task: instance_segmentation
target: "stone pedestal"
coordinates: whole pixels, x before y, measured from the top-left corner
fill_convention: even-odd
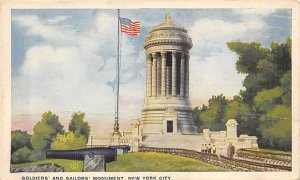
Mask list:
[[[236,139],[237,137],[237,126],[238,124],[236,120],[234,119],[229,119],[226,124],[227,128],[227,138],[232,139]]]
[[[104,155],[85,155],[84,160],[84,172],[105,172],[106,170],[106,164]]]

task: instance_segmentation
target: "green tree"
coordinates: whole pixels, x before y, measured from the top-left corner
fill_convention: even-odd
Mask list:
[[[261,123],[260,127],[261,129],[262,137],[265,141],[266,142],[262,145],[269,148],[285,150],[286,151],[290,151],[291,149],[291,130],[292,132],[291,123],[291,108],[284,105],[277,105],[268,113],[260,118]]]
[[[237,53],[238,57],[238,61],[236,63],[236,68],[239,73],[248,74],[253,74],[257,72],[257,66],[260,60],[263,59],[267,58],[267,57],[269,53],[269,49],[265,48],[263,48],[259,42],[248,43],[238,42],[228,42],[227,45],[229,49]]]
[[[236,119],[238,123],[238,127],[237,131],[238,135],[245,134],[251,135],[255,135],[257,130],[258,124],[257,119],[253,118],[251,113],[249,105],[246,104],[242,102],[242,98],[239,96],[235,96],[228,104],[225,110],[225,118],[226,120],[231,119]]]
[[[201,112],[202,111],[198,108],[200,107],[195,107],[192,112],[192,117],[194,124],[198,127],[201,127],[202,125],[200,121],[199,120],[199,116]],[[198,132],[200,132],[199,129],[200,128],[198,128]]]
[[[200,132],[201,131],[208,128],[212,130],[220,130],[220,124],[216,122],[220,120],[217,120],[218,112],[221,107],[217,104],[211,104],[209,107],[209,109],[205,111],[200,113],[199,118],[200,122],[198,123],[203,125],[199,127]]]
[[[286,72],[291,70],[291,46],[292,42],[290,38],[288,38],[286,42],[281,43],[275,42],[273,42],[271,46],[272,62],[278,66],[279,73],[281,76],[286,73]]]
[[[193,115],[194,115],[194,121],[197,126],[198,124],[198,130],[200,133],[203,129],[208,128],[212,130],[224,130],[226,121],[225,116],[224,118],[225,113],[225,109],[228,103],[228,101],[223,94],[221,94],[217,96],[211,96],[213,97],[209,99],[209,105],[207,106],[203,105],[201,109],[194,109]],[[197,114],[198,118],[195,117]]]
[[[242,84],[246,89],[240,92],[242,98],[242,102],[250,107],[249,115],[246,119],[248,125],[248,129],[251,129],[250,134],[254,132],[252,128],[257,128],[256,134],[251,134],[258,136],[260,146],[285,150],[291,149],[291,127],[290,129],[291,121],[290,115],[291,111],[291,40],[290,38],[286,41],[281,43],[275,42],[272,43],[271,48],[262,47],[260,43],[256,42],[252,43],[232,42],[228,42],[227,45],[230,49],[238,55],[238,59],[236,63],[236,68],[239,73],[247,74]],[[238,105],[229,103],[227,111],[230,116],[237,114],[236,107]],[[242,122],[240,123],[237,116],[240,130]],[[244,120],[242,116],[240,120]]]
[[[291,71],[288,71],[284,74],[283,74],[282,78],[280,79],[281,85],[281,87],[283,91],[282,100],[283,104],[290,107],[291,105]]]
[[[82,135],[81,135],[78,137],[75,136],[73,132],[67,132],[69,133],[59,134],[57,135],[51,145],[51,149],[62,150],[71,150],[85,148],[86,146],[86,141],[84,136]]]
[[[276,105],[281,103],[282,102],[281,98],[283,93],[283,90],[279,87],[277,87],[272,89],[266,90],[265,89],[257,93],[257,94],[254,98],[254,104],[257,109],[263,112],[268,112],[273,109]]]
[[[17,150],[13,153],[12,152],[11,159],[12,163],[24,163],[29,162],[29,157],[31,153],[31,149],[27,148],[29,147],[23,146],[25,147],[22,147]]]
[[[28,131],[14,130],[16,131],[11,131],[11,154],[12,154],[20,148],[27,146],[25,147],[31,148],[31,144],[30,141],[31,135],[26,132]]]
[[[42,117],[41,121],[40,121],[34,126],[33,130],[33,134],[30,140],[31,143],[33,148],[33,151],[30,157],[30,160],[35,161],[45,159],[45,154],[46,150],[50,148],[51,143],[58,133],[63,133],[63,127],[60,123],[58,119],[59,119],[59,117],[50,111],[43,113]]]
[[[238,59],[236,63],[236,68],[239,73],[246,74],[246,78],[243,82],[243,86],[246,88],[241,94],[243,98],[243,102],[248,103],[252,108],[254,98],[256,94],[264,89],[272,89],[277,86],[280,86],[281,82],[280,81],[283,75],[291,69],[291,39],[289,39],[285,42],[281,43],[273,42],[270,49],[261,46],[261,44],[257,42],[250,43],[234,42],[228,42],[227,45],[230,49],[238,55]]]
[[[77,112],[79,113],[73,113],[72,118],[69,125],[69,131],[74,133],[76,137],[80,137],[82,134],[85,138],[86,143],[87,142],[90,134],[90,127],[88,123],[84,121],[85,117],[85,113],[81,112]]]

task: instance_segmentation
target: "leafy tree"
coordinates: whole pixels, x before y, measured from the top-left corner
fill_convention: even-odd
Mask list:
[[[292,131],[291,124],[291,108],[284,105],[277,105],[277,106],[273,108],[270,112],[260,118],[261,124],[260,128],[261,128],[262,137],[265,141],[265,143],[261,145],[270,148],[272,148],[291,151],[291,132]]]
[[[229,101],[228,106],[226,108],[225,115],[225,119],[235,119],[240,116],[245,115],[247,115],[249,112],[249,108],[247,104],[242,103],[241,97],[235,96],[233,100]]]
[[[290,129],[291,122],[290,113],[291,115],[291,40],[290,38],[284,43],[273,42],[270,49],[262,47],[260,43],[256,42],[252,43],[232,42],[228,42],[227,44],[230,49],[238,55],[238,59],[236,63],[236,68],[239,73],[247,74],[242,84],[246,89],[240,92],[242,98],[242,102],[250,106],[250,110],[248,118],[248,129],[252,129],[251,132],[253,133],[253,127],[258,128],[254,135],[258,136],[260,146],[285,150],[291,150],[291,127]],[[230,109],[236,109],[235,105],[229,103],[229,110],[228,114],[237,113]]]
[[[11,132],[11,154],[12,154],[20,148],[25,147],[25,146],[29,148],[31,148],[31,144],[30,141],[31,135],[27,133],[27,131],[16,130]]]
[[[202,125],[200,121],[199,122],[199,117],[201,110],[200,111],[199,107],[195,107],[192,112],[192,118],[194,123],[197,127],[203,126]],[[198,127],[198,131],[199,132],[200,132],[199,129]]]
[[[279,72],[279,73],[281,76],[291,69],[291,44],[292,42],[290,38],[288,38],[286,42],[281,43],[275,42],[273,42],[271,46],[272,62],[278,66]]]
[[[261,59],[265,59],[268,55],[269,51],[269,49],[265,48],[263,48],[259,42],[248,43],[238,42],[228,42],[227,45],[229,49],[237,53],[238,55],[238,60],[236,63],[236,68],[239,73],[248,74],[252,74],[257,72],[257,65]]]
[[[256,108],[261,111],[264,112],[268,112],[273,109],[276,105],[281,103],[281,97],[283,93],[283,90],[279,87],[277,87],[272,89],[266,90],[265,90],[258,92],[254,99],[254,103]]]
[[[225,98],[222,94],[218,96],[213,96],[209,100],[207,106],[203,105],[199,110],[199,106],[193,110],[193,119],[200,132],[205,128],[213,130],[224,130],[226,121],[232,118],[236,119],[238,123],[238,135],[243,134],[254,135],[258,137],[258,142],[261,147],[273,148],[281,150],[291,150],[291,39],[287,39],[284,43],[273,42],[270,48],[263,47],[259,42],[246,43],[242,42],[228,42],[227,46],[238,55],[238,59],[236,63],[236,69],[238,73],[246,74],[246,76],[243,82],[245,89],[240,91],[240,96],[236,96],[230,101]]]
[[[51,145],[51,149],[62,150],[70,150],[84,148],[86,145],[86,141],[84,136],[82,135],[81,135],[78,137],[75,136],[73,132],[67,132],[69,133],[59,134],[57,135]]]
[[[33,151],[30,157],[31,160],[34,161],[40,160],[45,158],[45,154],[46,150],[50,148],[51,143],[55,137],[58,133],[63,133],[63,127],[60,123],[58,119],[59,117],[50,111],[43,113],[42,117],[41,121],[40,121],[34,126],[33,131],[34,132],[30,140],[31,143],[33,148]]]
[[[285,74],[284,73],[281,79],[280,78],[281,86],[281,87],[283,91],[282,100],[283,104],[287,106],[291,106],[291,71],[287,71]]]
[[[225,126],[226,119],[224,119],[225,110],[227,103],[228,105],[228,101],[222,93],[221,95],[215,96],[211,96],[213,97],[209,99],[209,105],[207,106],[203,105],[201,109],[195,108],[193,112],[195,125],[198,125],[198,130],[200,133],[203,129],[208,128],[212,130],[224,130]],[[198,115],[198,118],[195,116]]]
[[[209,109],[201,113],[200,112],[199,118],[200,120],[199,125],[201,122],[202,126],[200,128],[201,132],[204,129],[208,128],[212,130],[219,130],[220,127],[218,126],[221,124],[217,123],[219,124],[215,123],[218,121],[217,118],[218,114],[217,114],[220,108],[221,107],[217,104],[212,104],[209,108]]]
[[[248,105],[242,102],[242,98],[239,96],[235,96],[233,100],[231,100],[226,108],[225,113],[225,118],[226,120],[231,119],[236,119],[238,123],[238,127],[237,131],[238,135],[242,134],[246,134],[251,135],[256,134],[257,124],[256,126],[257,122],[256,119],[252,118],[251,117],[252,114]]]
[[[12,163],[24,163],[29,162],[29,157],[31,153],[31,151],[28,147],[24,146],[25,147],[22,147],[17,150],[14,153],[13,152],[11,157]]]
[[[76,137],[80,137],[80,135],[83,135],[85,137],[85,141],[87,142],[89,137],[90,131],[90,127],[88,123],[89,122],[84,122],[85,117],[85,113],[81,112],[77,112],[79,113],[73,113],[72,118],[69,125],[69,131],[74,133]]]
[[[285,73],[291,69],[291,39],[289,39],[285,42],[281,43],[273,42],[270,49],[262,47],[260,43],[256,42],[251,43],[233,42],[228,42],[227,46],[238,55],[238,59],[236,63],[236,68],[239,73],[246,74],[246,78],[243,82],[243,86],[247,89],[241,93],[244,102],[248,104],[252,107],[254,98],[258,92],[264,89],[272,89],[281,84],[280,80]]]
[[[269,89],[279,85],[280,83],[280,78],[279,69],[277,65],[273,63],[272,62],[272,58],[267,58],[269,59],[264,59],[260,60],[257,66],[257,72],[255,75],[258,77],[259,81],[259,86],[264,89]]]

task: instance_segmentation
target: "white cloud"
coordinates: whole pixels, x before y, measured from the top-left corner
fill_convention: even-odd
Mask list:
[[[47,110],[72,112],[81,110],[87,113],[96,113],[104,120],[112,120],[114,115],[114,93],[109,85],[115,80],[117,45],[117,22],[115,17],[105,13],[97,13],[91,27],[79,32],[71,25],[69,17],[56,17],[51,20],[42,20],[35,16],[13,16],[13,22],[24,29],[28,38],[37,37],[42,38],[42,42],[34,45],[28,49],[19,75],[13,81],[13,112],[20,113],[41,113]],[[205,104],[210,96],[222,93],[226,96],[231,97],[237,94],[242,87],[244,76],[237,74],[235,67],[236,55],[227,48],[226,42],[235,40],[252,41],[258,39],[261,35],[260,31],[266,26],[262,18],[245,19],[238,22],[229,22],[222,19],[205,19],[196,20],[192,26],[187,28],[194,45],[190,52],[190,93],[193,105]],[[131,38],[123,35],[120,95],[120,118],[129,119],[140,115],[140,111],[145,93],[145,52],[134,43]],[[64,21],[64,26],[56,24]],[[148,20],[153,26],[157,24]]]
[[[277,11],[276,9],[272,8],[267,9],[251,8],[246,8],[242,9],[240,8],[238,9],[233,9],[232,13],[239,16],[243,16],[243,18],[248,18],[252,16],[266,16],[271,14]]]
[[[24,16],[18,15],[20,16],[13,16],[12,21],[16,23],[20,26],[24,28],[24,30],[26,30],[27,35],[32,36],[38,36],[43,38],[46,39],[54,41],[59,41],[63,39],[69,41],[73,40],[69,37],[71,36],[72,38],[74,32],[70,33],[66,33],[70,30],[63,28],[63,26],[48,25],[45,23],[41,22],[39,18],[37,16],[27,15],[22,15]]]
[[[262,19],[258,19],[250,21],[236,22],[227,22],[223,20],[219,19],[209,19],[201,19],[195,22],[193,26],[189,29],[189,33],[194,43],[194,48],[191,50],[193,54],[200,50],[201,51],[207,50],[214,51],[222,51],[227,48],[226,46],[226,42],[234,40],[242,40],[251,41],[259,38],[261,34],[260,34],[259,30],[263,29],[266,26]],[[251,36],[248,35],[251,34]],[[205,53],[207,52],[202,52]]]
[[[117,44],[116,40],[117,28],[117,22],[113,21],[115,18],[104,13],[99,13],[95,18],[94,28],[78,33],[67,23],[70,18],[64,17],[57,17],[51,20],[52,24],[49,26],[49,20],[42,20],[35,16],[17,16],[13,17],[13,21],[24,29],[29,38],[34,36],[43,37],[42,44],[36,44],[28,49],[26,53],[25,59],[20,71],[20,75],[13,80],[13,111],[16,113],[41,113],[47,110],[60,111],[83,111],[89,113],[99,113],[99,117],[103,119],[113,119],[114,113],[114,105],[115,95],[111,87],[106,83],[115,79]],[[134,69],[141,59],[134,54],[141,54],[135,50],[134,46],[128,38],[124,37],[123,42],[122,72],[128,83],[121,86],[126,94],[121,94],[125,97],[119,101],[124,104],[126,118],[136,117],[137,113],[134,106],[135,102],[141,102],[144,96],[142,92],[134,93],[137,89],[141,90],[144,83],[144,78],[136,77],[136,74],[142,74],[143,69]],[[60,21],[65,21],[65,26],[54,25]],[[137,98],[131,98],[138,94]]]
[[[197,106],[203,104],[207,104],[209,98],[213,95],[217,95],[222,93],[229,98],[230,98],[239,93],[240,89],[243,89],[242,82],[245,76],[237,73],[235,67],[235,63],[237,59],[237,55],[229,50],[226,43],[230,41],[234,41],[238,40],[243,41],[253,41],[257,39],[261,36],[261,31],[266,25],[261,18],[254,18],[250,21],[244,19],[238,22],[231,22],[220,19],[206,19],[200,19],[194,23],[192,27],[188,29],[189,34],[192,38],[194,45],[190,52],[191,56],[190,61],[191,65],[190,74],[190,92],[193,105]]]
[[[47,22],[51,24],[54,24],[62,22],[67,20],[72,17],[69,16],[57,16],[51,19],[48,19]]]
[[[222,94],[229,98],[231,98],[239,93],[240,89],[243,89],[242,82],[245,76],[237,74],[235,67],[235,63],[236,55],[228,50],[217,55],[209,57],[201,61],[199,56],[191,56],[190,66],[195,68],[190,68],[190,94],[193,106],[198,106],[202,104],[207,104],[208,100],[213,95],[217,95]]]

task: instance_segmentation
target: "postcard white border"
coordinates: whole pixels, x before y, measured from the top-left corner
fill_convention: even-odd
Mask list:
[[[284,180],[291,179],[300,179],[299,172],[299,164],[300,160],[299,156],[300,144],[299,140],[300,134],[299,122],[300,120],[300,79],[299,36],[300,19],[299,12],[299,2],[295,0],[254,0],[250,1],[240,0],[212,0],[208,1],[200,0],[189,0],[183,1],[179,0],[165,1],[154,0],[150,1],[138,0],[119,0],[111,1],[107,0],[97,1],[85,1],[81,0],[73,1],[54,1],[49,0],[41,1],[4,1],[0,2],[1,12],[1,24],[0,28],[1,34],[0,55],[1,53],[0,66],[0,118],[0,179],[6,180],[15,179],[22,179],[23,176],[71,176],[75,177],[86,176],[94,177],[103,176],[122,176],[127,177],[132,175],[137,176],[171,176],[171,180],[222,179],[278,179]],[[271,8],[292,8],[292,101],[292,128],[293,148],[292,152],[293,158],[293,168],[292,172],[135,172],[133,173],[125,172],[111,173],[113,172],[97,173],[69,172],[59,173],[9,173],[10,163],[10,142],[11,120],[11,36],[10,32],[11,28],[11,9],[94,9],[97,8],[103,9],[124,8],[128,9],[137,8],[261,8],[266,9]]]

